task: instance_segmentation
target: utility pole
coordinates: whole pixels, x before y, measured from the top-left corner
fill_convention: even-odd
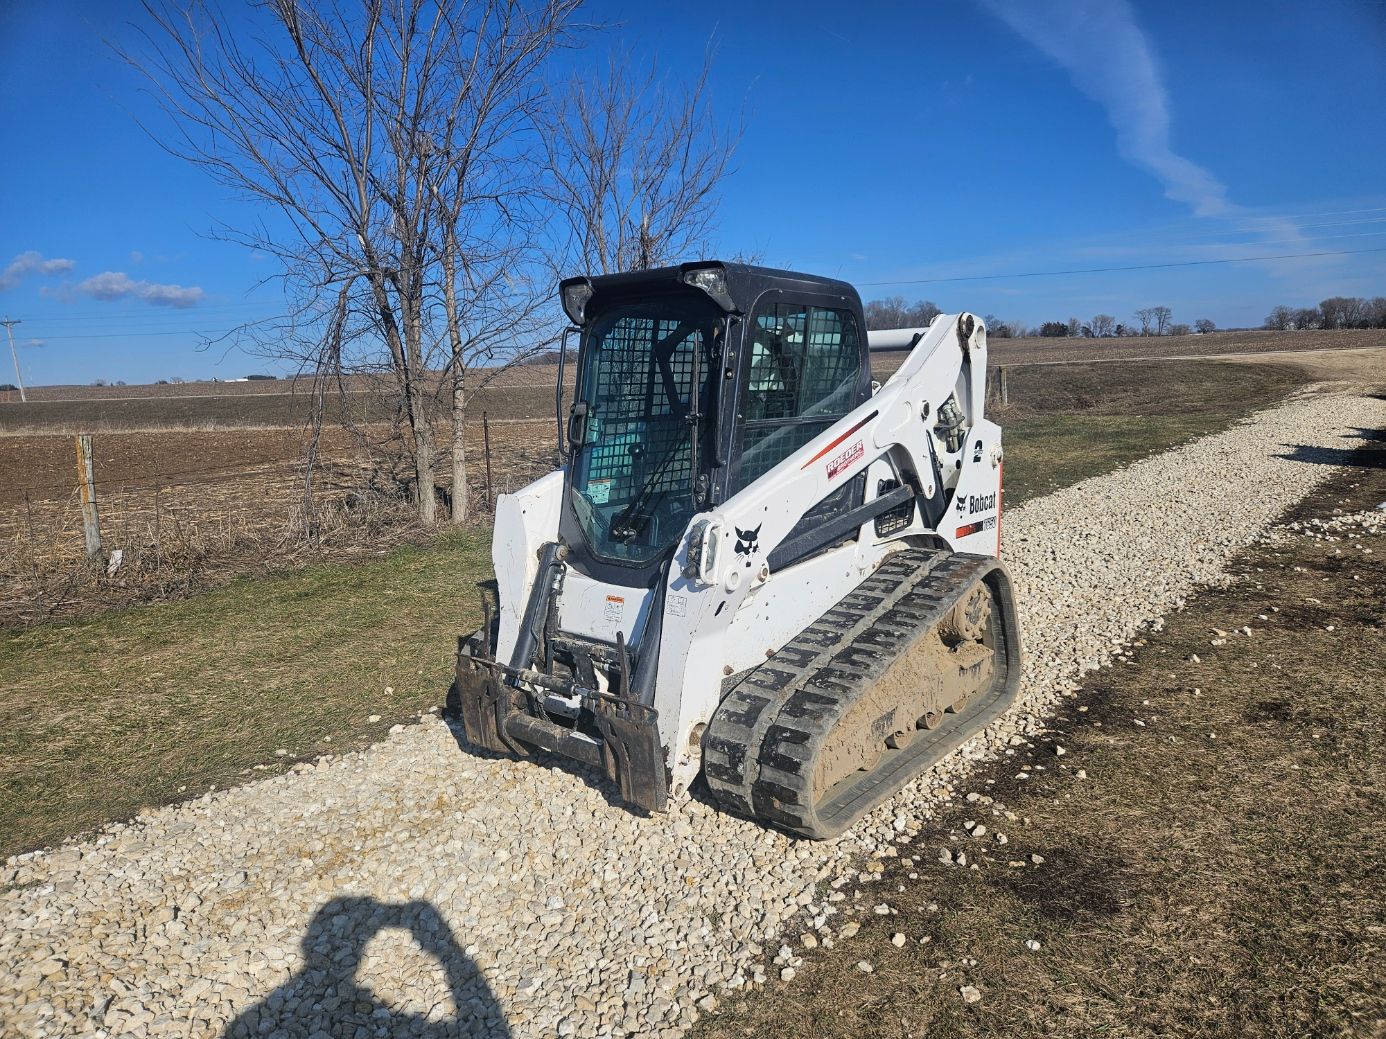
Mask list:
[[[14,325],[21,323],[19,319],[11,319],[7,317],[1,322],[6,328],[16,374],[16,380],[22,402],[26,402],[27,398],[24,387],[12,330]]]

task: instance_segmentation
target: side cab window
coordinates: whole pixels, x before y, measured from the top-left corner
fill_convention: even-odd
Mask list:
[[[740,467],[731,492],[744,488],[856,407],[861,368],[861,333],[853,311],[773,299],[758,306],[746,329],[748,361],[739,432]]]

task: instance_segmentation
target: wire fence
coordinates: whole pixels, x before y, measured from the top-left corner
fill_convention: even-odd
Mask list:
[[[412,462],[401,453],[370,456],[337,452],[316,462],[311,499],[305,492],[306,465],[302,456],[204,465],[190,459],[165,465],[96,465],[92,489],[100,537],[99,555],[89,556],[78,467],[66,478],[54,473],[0,486],[0,626],[20,626],[126,604],[175,597],[241,574],[293,568],[315,561],[373,554],[426,533],[418,525]],[[486,523],[496,495],[518,489],[553,467],[555,439],[551,424],[487,422],[469,432],[468,491],[473,521]],[[440,445],[434,491],[446,511],[452,500],[448,443]],[[236,434],[226,433],[233,450]]]

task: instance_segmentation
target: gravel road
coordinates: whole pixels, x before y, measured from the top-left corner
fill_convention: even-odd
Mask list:
[[[1360,395],[1301,399],[1258,414],[1227,431],[1024,505],[1004,516],[1004,557],[1017,580],[1027,654],[1024,700],[1014,712],[834,844],[800,843],[688,800],[663,816],[643,820],[611,803],[605,786],[548,768],[477,756],[461,749],[447,724],[432,716],[366,751],[302,766],[290,774],[147,814],[86,841],[6,862],[0,882],[0,1034],[33,1036],[372,1035],[678,1035],[726,989],[765,980],[783,932],[838,936],[850,915],[836,882],[870,875],[870,858],[891,855],[953,791],[971,759],[1000,754],[1042,728],[1044,714],[1090,669],[1104,665],[1141,628],[1180,606],[1194,586],[1219,581],[1226,561],[1290,504],[1335,472],[1331,464],[1363,429],[1386,426],[1386,402]]]

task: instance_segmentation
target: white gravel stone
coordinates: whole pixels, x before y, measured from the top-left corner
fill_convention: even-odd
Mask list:
[[[1287,507],[1338,470],[1289,458],[1284,443],[1342,449],[1386,421],[1386,404],[1365,396],[1306,397],[1260,413],[1228,430],[1006,511],[1003,556],[1015,582],[1025,645],[1021,700],[1011,712],[834,842],[809,844],[684,797],[662,815],[645,819],[617,805],[603,779],[544,764],[470,754],[444,719],[430,712],[365,751],[320,759],[300,770],[151,811],[78,842],[5,861],[0,879],[0,1034],[33,1037],[305,1034],[390,1034],[394,1013],[458,1025],[457,1032],[527,1037],[632,1033],[678,1038],[727,991],[764,981],[770,954],[808,919],[827,919],[826,888],[906,837],[968,786],[972,765],[1037,742],[1053,709],[1200,586],[1226,582],[1225,565]],[[362,1006],[372,1026],[337,1030],[334,1016]]]

